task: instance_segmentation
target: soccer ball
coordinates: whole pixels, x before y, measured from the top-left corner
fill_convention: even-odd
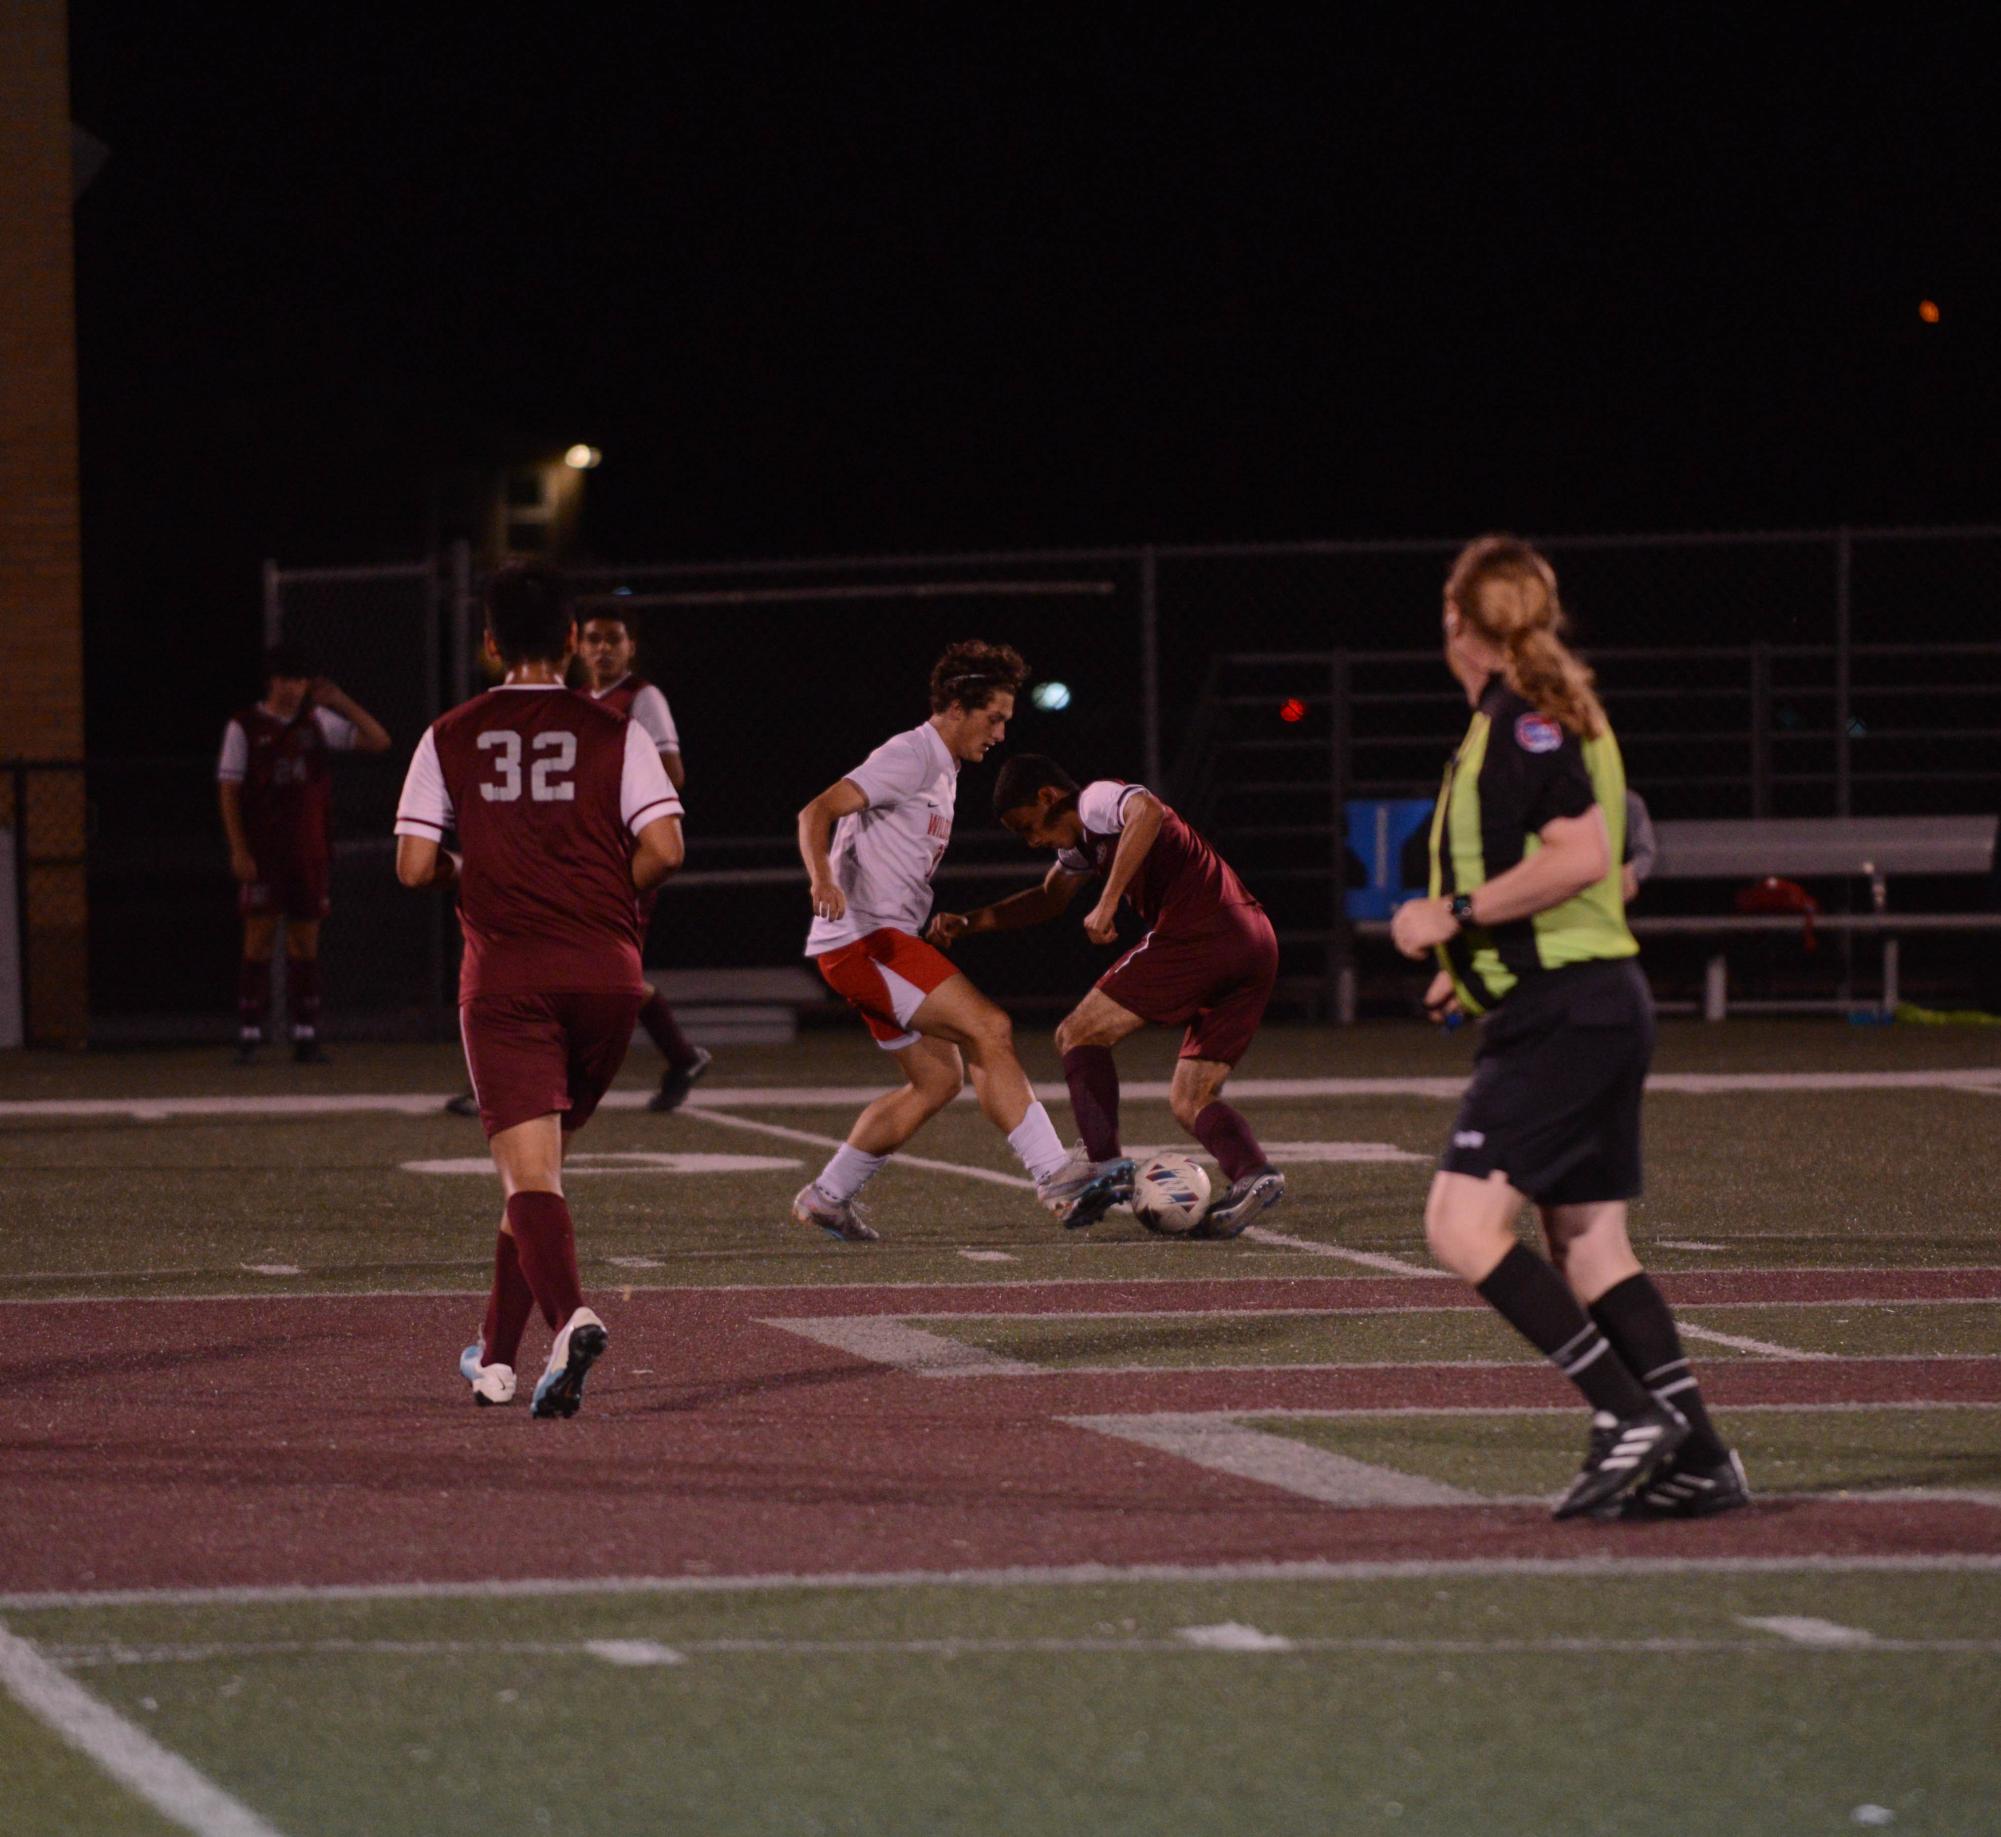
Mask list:
[[[1207,1172],[1188,1155],[1170,1154],[1151,1158],[1136,1171],[1131,1210],[1148,1230],[1166,1236],[1186,1236],[1196,1228],[1208,1208],[1212,1186]]]

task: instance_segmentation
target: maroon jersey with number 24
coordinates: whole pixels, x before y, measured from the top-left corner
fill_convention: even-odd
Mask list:
[[[399,804],[395,833],[439,840],[455,828],[463,854],[459,908],[464,940],[460,1002],[481,996],[642,991],[640,906],[629,875],[634,836],[650,823],[682,811],[649,735],[623,717],[557,685],[505,685],[477,697],[435,721],[416,749]]]

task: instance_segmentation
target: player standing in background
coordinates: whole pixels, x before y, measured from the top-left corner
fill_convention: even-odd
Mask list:
[[[627,619],[619,612],[595,609],[581,622],[579,655],[585,674],[585,688],[593,700],[627,716],[647,733],[677,794],[685,790],[685,770],[677,729],[666,699],[658,685],[633,670],[638,639]],[[647,1107],[656,1113],[677,1110],[711,1063],[712,1054],[689,1043],[662,993],[650,984],[637,1020],[666,1060],[660,1086]],[[654,901],[652,894],[642,900],[642,949],[650,926]]]
[[[1094,943],[1113,944],[1118,904],[1124,897],[1149,929],[1102,977],[1056,1032],[1085,1154],[1101,1164],[1119,1158],[1119,1079],[1111,1048],[1147,1023],[1187,1025],[1169,1093],[1176,1122],[1216,1158],[1230,1187],[1206,1212],[1194,1235],[1231,1238],[1284,1196],[1284,1176],[1271,1166],[1244,1116],[1220,1099],[1225,1082],[1250,1045],[1272,994],[1279,950],[1268,916],[1226,862],[1181,817],[1141,785],[1101,779],[1082,787],[1054,760],[1022,754],[1002,766],[993,800],[1002,824],[1032,848],[1056,850],[1056,859],[1041,885],[965,915],[941,914],[931,923],[930,940],[946,948],[964,936],[1036,925],[1061,916],[1090,877],[1102,876],[1104,886],[1083,927]]]
[[[887,741],[798,812],[798,845],[810,879],[814,919],[805,950],[827,982],[861,1014],[878,1044],[897,1059],[907,1083],[867,1106],[826,1168],[794,1198],[793,1219],[852,1242],[877,1239],[855,1199],[886,1159],[961,1091],[968,1062],[982,1111],[1003,1133],[1036,1184],[1038,1198],[1065,1217],[1080,1207],[1105,1208],[1098,1186],[1132,1176],[1129,1161],[1104,1170],[1079,1166],[1067,1155],[1014,1054],[1010,1019],[920,935],[932,906],[931,878],[950,844],[960,766],[981,760],[1003,737],[1028,668],[1014,649],[970,640],[950,646],[930,673],[930,718]]]
[[[1562,642],[1566,623],[1553,570],[1534,548],[1512,537],[1486,536],[1461,552],[1446,583],[1442,620],[1446,662],[1474,712],[1446,774],[1431,829],[1431,896],[1401,905],[1392,923],[1396,947],[1413,960],[1435,953],[1440,966],[1425,1005],[1440,1019],[1456,1009],[1481,1018],[1476,1064],[1429,1195],[1424,1222],[1430,1249],[1574,1384],[1594,1413],[1586,1458],[1555,1516],[1698,1517],[1744,1506],[1750,1498],[1742,1466],[1711,1423],[1667,1301],[1640,1266],[1628,1234],[1629,1203],[1642,1189],[1641,1103],[1655,1042],[1654,1006],[1625,917],[1620,864],[1626,817],[1624,762],[1588,669]],[[1545,1261],[1517,1239],[1515,1222],[1526,1203],[1537,1206],[1550,1257]]]
[[[217,767],[219,805],[244,925],[238,987],[238,1063],[250,1064],[263,1041],[270,1003],[271,963],[280,918],[285,922],[288,1006],[294,1059],[302,1064],[325,1061],[317,1036],[321,1004],[318,970],[319,929],[330,908],[331,752],[384,752],[392,742],[381,724],[330,681],[315,676],[300,646],[280,643],[265,654],[263,700],[233,715],[224,731]]]
[[[537,1417],[575,1415],[589,1369],[608,1344],[604,1323],[584,1304],[561,1174],[568,1137],[588,1121],[621,1065],[642,998],[640,896],[658,886],[683,860],[679,801],[644,730],[562,685],[577,634],[556,576],[530,563],[500,569],[486,586],[486,648],[506,672],[499,686],[445,714],[427,731],[410,764],[396,819],[398,879],[411,888],[457,883],[464,945],[460,992],[462,1037],[481,1117],[505,1197],[492,1289],[480,1336],[461,1356],[460,1369],[481,1404],[513,1399],[516,1357],[530,1313],[538,1306],[555,1339],[531,1407]],[[455,828],[463,856],[441,846]]]

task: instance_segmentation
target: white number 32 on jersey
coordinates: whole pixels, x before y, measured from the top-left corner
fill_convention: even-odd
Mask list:
[[[576,783],[567,776],[575,766],[577,737],[569,731],[552,731],[535,735],[529,749],[537,756],[529,763],[528,777],[530,801],[539,803],[575,801]],[[514,802],[522,797],[522,735],[512,730],[496,729],[480,734],[476,745],[490,755],[496,776],[494,781],[480,783],[481,798],[491,802]]]

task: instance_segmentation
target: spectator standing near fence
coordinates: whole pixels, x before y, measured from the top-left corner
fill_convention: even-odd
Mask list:
[[[318,1037],[321,1008],[318,955],[320,928],[330,909],[332,753],[348,750],[386,752],[391,738],[374,717],[325,677],[316,677],[300,647],[280,643],[265,654],[263,699],[232,716],[224,731],[217,769],[219,804],[243,925],[238,987],[238,1063],[249,1064],[264,1041],[271,996],[271,966],[280,919],[284,921],[290,1036],[295,1060],[306,1064],[325,1060]]]
[[[499,570],[486,586],[486,648],[506,672],[499,686],[449,712],[427,730],[412,759],[396,814],[398,879],[411,888],[457,885],[464,944],[460,986],[461,1028],[468,1068],[504,1197],[492,1289],[479,1337],[461,1354],[460,1369],[478,1403],[511,1402],[519,1344],[538,1306],[555,1338],[531,1408],[536,1417],[575,1415],[588,1371],[609,1343],[604,1322],[584,1304],[562,1171],[568,1138],[591,1117],[622,1063],[644,990],[640,966],[640,899],[682,862],[681,805],[644,730],[563,686],[577,635],[558,579],[543,568],[519,563]],[[442,846],[455,832],[463,855]]]
[[[1655,1039],[1654,1009],[1623,914],[1621,863],[1626,819],[1623,763],[1588,670],[1567,648],[1555,573],[1529,544],[1501,535],[1473,542],[1457,559],[1444,592],[1445,657],[1475,713],[1448,768],[1431,829],[1431,896],[1398,909],[1392,935],[1405,956],[1440,960],[1426,1006],[1440,1019],[1456,1008],[1482,1020],[1477,1060],[1426,1208],[1426,1234],[1437,1260],[1461,1277],[1574,1383],[1594,1412],[1587,1457],[1555,1516],[1697,1517],[1747,1503],[1743,1468],[1712,1427],[1668,1306],[1632,1252],[1627,1207],[1641,1189],[1640,1106]],[[1551,1260],[1535,1255],[1515,1237],[1515,1220],[1528,1202],[1537,1206]]]

